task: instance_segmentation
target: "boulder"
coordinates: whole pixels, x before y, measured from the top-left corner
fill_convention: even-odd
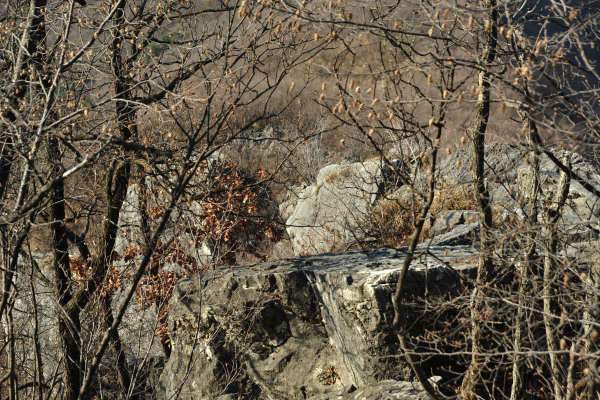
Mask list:
[[[323,394],[310,397],[309,400],[427,400],[431,398],[429,396],[418,382],[410,382],[389,380],[380,382],[368,387],[350,392],[345,392],[333,394]]]
[[[163,281],[170,281],[188,275],[198,269],[205,268],[215,262],[222,262],[230,249],[236,246],[243,249],[257,245],[262,240],[254,229],[233,231],[230,242],[215,239],[208,234],[203,236],[206,219],[203,204],[208,204],[207,193],[223,191],[217,178],[221,174],[229,174],[232,167],[223,161],[220,153],[215,153],[206,160],[207,167],[193,176],[184,198],[171,213],[152,258],[146,270],[147,274],[137,288],[136,297],[127,309],[124,320],[118,329],[126,349],[148,349],[149,355],[158,356],[164,353],[160,341],[155,338],[156,324],[164,310],[162,304]],[[129,287],[129,277],[135,273],[142,258],[147,239],[143,232],[142,207],[141,199],[145,198],[149,229],[153,233],[166,205],[165,187],[170,183],[158,178],[154,179],[146,178],[145,185],[133,184],[129,186],[119,218],[119,223],[115,247],[116,259],[113,264],[122,278],[122,285],[115,292],[112,298],[113,312],[117,311]],[[257,184],[252,187],[257,191],[260,206],[255,215],[270,221],[276,219],[278,212],[268,188]],[[232,213],[222,213],[215,217],[227,222]],[[234,261],[236,253],[232,250]],[[157,291],[161,295],[153,295]]]
[[[441,246],[449,246],[473,244],[476,242],[476,236],[480,228],[479,222],[468,224],[461,224],[456,226],[449,231],[436,236],[426,242],[432,245]]]
[[[497,223],[502,223],[513,217],[521,219],[525,216],[520,197],[526,199],[532,183],[532,176],[526,147],[500,143],[486,145],[485,177]],[[572,179],[566,204],[562,212],[558,227],[561,237],[570,243],[596,240],[600,232],[600,199],[587,190],[578,182]],[[440,214],[431,229],[430,236],[439,236],[432,243],[439,245],[466,244],[469,232],[479,229],[477,225],[460,227],[461,223],[469,224],[468,220],[477,221],[476,213],[472,213],[465,221],[464,211],[445,210]],[[470,168],[471,153],[467,148],[452,153],[439,162],[438,179],[442,187],[447,188],[463,187],[471,192],[472,180]],[[540,161],[540,184],[539,205],[548,206],[553,200],[560,175],[560,170],[546,155],[542,155]],[[554,152],[558,159],[568,159],[574,172],[600,190],[600,175],[596,167],[579,154],[563,150]],[[410,194],[410,188],[406,186],[398,190],[406,199]],[[417,182],[424,181],[425,172],[420,172],[421,177],[417,176]],[[538,219],[542,221],[544,217],[541,208]],[[448,229],[452,226],[454,231],[451,235]],[[451,239],[455,235],[458,241]]]
[[[142,224],[142,215],[140,211],[140,184],[131,184],[128,189],[119,218],[119,226],[116,238],[114,251],[121,256],[113,264],[122,276],[130,276],[134,274],[143,256],[142,250],[146,244],[146,239],[143,233]],[[159,356],[164,353],[160,343],[155,336],[155,326],[157,322],[159,311],[156,304],[143,304],[136,296],[127,309],[123,321],[119,327],[119,333],[124,346],[129,349],[143,349],[148,351],[150,356]],[[179,222],[186,218],[192,220],[194,215],[198,215],[199,204],[193,204],[186,210],[177,208],[172,215],[161,239],[161,243],[172,243],[194,258],[189,261],[197,266],[210,262],[212,251],[203,243],[197,246],[192,245],[191,236],[177,228]],[[172,272],[182,276],[188,271],[181,264],[166,257],[160,257],[160,270]],[[129,288],[129,279],[123,279],[124,284],[115,291],[112,297],[113,313],[117,310]],[[163,204],[158,194],[152,193],[147,205],[149,209]]]
[[[292,214],[293,214],[298,202],[301,198],[301,195],[307,187],[307,185],[301,185],[296,185],[291,187],[285,192],[285,196],[279,204],[279,215],[282,221],[287,221]]]
[[[172,213],[161,239],[165,244],[175,240],[180,248],[188,254],[193,255],[196,263],[201,265],[211,263],[212,249],[205,243],[194,244],[193,238],[187,233],[182,232],[178,225],[200,219],[202,211],[200,202],[193,201],[188,205],[177,207]],[[119,225],[114,248],[115,252],[121,255],[127,254],[128,248],[138,246],[146,246],[146,239],[142,230],[142,214],[140,210],[140,185],[132,184],[128,188],[119,218]],[[147,201],[149,209],[166,205],[164,200],[156,192],[151,194]],[[167,269],[172,269],[176,266],[171,266]]]
[[[170,303],[169,328],[172,346],[172,352],[161,377],[159,390],[161,398],[170,398],[178,392],[180,399],[243,398],[248,399],[336,399],[344,393],[353,398],[385,399],[414,398],[421,393],[418,385],[413,385],[411,370],[400,357],[395,334],[388,329],[392,316],[390,297],[406,254],[406,249],[383,249],[293,258],[279,264],[269,263],[204,272],[179,282]],[[455,271],[471,274],[475,270],[477,257],[474,249],[467,246],[443,247],[430,246],[430,255],[417,256],[407,274],[405,283],[406,295],[433,296],[456,291],[459,287],[457,275],[443,263],[451,265]],[[411,329],[416,329],[413,317]]]
[[[58,316],[61,311],[57,303],[53,286],[54,276],[52,269],[53,257],[52,253],[31,253],[31,260],[23,254],[19,256],[17,268],[18,273],[14,275],[13,283],[14,287],[14,307],[13,316],[14,330],[19,344],[16,348],[17,371],[34,371],[36,366],[35,357],[30,338],[34,337],[37,327],[40,353],[44,376],[51,376],[60,365],[57,351],[59,347]],[[34,317],[33,290],[35,293],[37,321]],[[31,263],[37,264],[36,268],[32,267]],[[4,318],[1,324],[5,328]],[[34,272],[37,268],[39,272]]]
[[[295,255],[314,254],[324,252],[344,250],[354,243],[366,241],[368,235],[362,229],[369,218],[374,205],[385,194],[387,198],[410,199],[412,189],[408,186],[403,186],[394,180],[395,175],[389,167],[380,160],[359,163],[330,165],[321,169],[318,175],[316,183],[307,187],[297,195],[289,195],[279,209],[284,213],[290,215],[285,222]],[[493,201],[512,211],[519,206],[511,192],[517,181],[517,166],[523,164],[526,151],[522,147],[499,143],[486,146],[486,179]],[[459,149],[440,161],[438,171],[439,184],[446,188],[464,187],[471,191],[472,181],[470,166],[471,153],[466,149]],[[428,183],[429,173],[425,168],[414,174],[414,184],[419,190],[424,190]],[[400,161],[394,161],[394,166],[400,166]],[[448,233],[446,229],[435,234]],[[416,168],[413,164],[404,168]]]
[[[478,212],[471,210],[444,210],[437,214],[434,222],[429,229],[430,236],[438,236],[449,232],[459,225],[466,224],[471,224],[478,221]]]
[[[516,167],[523,164],[527,150],[521,146],[503,143],[493,143],[485,146],[485,176],[489,182],[500,185],[516,181],[517,173]],[[456,150],[441,160],[438,169],[441,179],[450,184],[471,184],[472,180],[471,163],[471,150],[469,146]]]
[[[579,266],[586,268],[593,266],[600,266],[600,255],[599,251],[600,245],[600,241],[596,240],[589,241],[586,241],[570,243],[565,247],[565,249],[559,252],[559,256],[567,257],[570,261]]]
[[[600,214],[600,200],[575,180],[571,179],[566,205],[563,211],[562,220],[565,229],[569,230],[575,227],[581,228],[582,224],[597,225]],[[540,198],[543,204],[548,205],[553,201],[560,176],[560,170],[546,155],[542,155],[539,168],[540,187],[541,191]],[[581,155],[563,150],[555,154],[559,160],[568,160],[574,172],[596,188],[600,190],[600,176],[596,167],[584,159]],[[532,184],[533,177],[530,167],[523,165],[518,170],[518,186],[521,192],[526,196],[527,190]]]
[[[234,225],[235,218],[241,219],[246,216],[245,210],[222,211],[218,206],[212,207],[213,215],[204,206],[225,201],[220,198],[212,200],[206,196],[216,193],[226,193],[232,187],[223,187],[218,178],[222,176],[237,173],[243,183],[233,190],[247,190],[256,195],[256,211],[251,212],[251,217],[256,220],[267,221],[279,221],[279,213],[277,205],[268,186],[259,183],[255,176],[225,161],[222,153],[216,152],[206,159],[206,167],[198,171],[189,182],[182,200],[174,207],[160,240],[190,257],[190,267],[210,265],[214,262],[224,262],[217,257],[226,253],[233,248],[258,248],[262,239],[258,237],[256,230],[231,229],[230,237],[225,240],[217,235],[211,236],[220,227],[224,231]],[[116,254],[124,255],[131,246],[146,246],[146,239],[142,231],[142,219],[140,198],[141,188],[139,184],[130,184],[119,218],[119,228],[115,245]],[[155,223],[148,221],[152,230],[162,215],[161,211],[153,212],[167,207],[166,192],[174,182],[174,178],[170,177],[170,182],[146,178],[145,189],[146,206],[148,215]],[[177,266],[167,260],[160,265],[163,270],[177,270]],[[218,228],[205,229],[208,219],[217,221]]]
[[[262,153],[273,153],[285,149],[285,133],[270,126],[266,126],[264,129],[255,131],[251,130],[242,133],[228,143],[225,150],[233,154],[234,154],[241,159],[259,155]]]
[[[519,192],[525,197],[532,182],[531,172],[527,157],[527,147],[501,143],[487,144],[485,150],[486,154],[485,173],[486,180],[493,204],[500,205],[506,209],[519,212],[518,198]],[[567,206],[563,215],[565,222],[572,224],[593,220],[600,216],[600,200],[573,179],[570,188]],[[452,153],[441,161],[439,167],[439,177],[447,185],[471,185],[472,180],[470,168],[471,158],[471,153],[467,148]],[[574,171],[592,185],[600,189],[600,175],[596,167],[579,154],[562,150],[554,153],[558,159],[567,158],[571,164]],[[547,203],[551,201],[560,175],[559,169],[546,155],[542,155],[540,160],[541,198]]]
[[[524,165],[527,151],[521,146],[503,143],[493,143],[485,146],[485,158],[484,173],[487,187],[493,204],[499,205],[509,211],[519,207],[513,193],[514,186],[517,182],[518,166]],[[440,161],[438,179],[446,187],[464,186],[465,190],[472,191],[471,152],[469,146],[455,151]]]
[[[293,211],[286,222],[287,231],[296,255],[300,255],[320,253],[346,249],[348,245],[355,242],[361,234],[359,229],[364,219],[368,217],[372,207],[376,201],[386,190],[386,186],[392,182],[393,175],[386,164],[379,160],[346,164],[335,164],[324,167],[319,172],[316,183],[305,188],[299,195]]]

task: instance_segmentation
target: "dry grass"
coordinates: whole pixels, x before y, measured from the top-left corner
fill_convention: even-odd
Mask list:
[[[366,223],[368,231],[372,233],[375,238],[375,244],[394,247],[406,245],[415,230],[415,222],[422,211],[424,204],[406,190],[401,195],[394,198],[386,198],[379,201],[375,206]],[[430,215],[434,216],[445,210],[476,210],[472,188],[464,185],[459,186],[440,184],[430,210]],[[428,237],[430,224],[426,223],[421,234],[420,241]]]
[[[377,246],[381,245],[395,247],[405,245],[407,240],[414,233],[414,221],[421,209],[421,204],[415,201],[414,205],[404,203],[396,199],[383,199],[377,203],[373,210],[369,222],[371,230],[375,236]]]
[[[442,183],[437,190],[431,209],[431,213],[435,215],[444,210],[475,210],[476,208],[475,197],[471,185],[450,185]]]

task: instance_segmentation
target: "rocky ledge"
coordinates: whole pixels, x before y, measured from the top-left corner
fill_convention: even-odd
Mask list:
[[[355,399],[413,399],[426,398],[421,386],[414,382],[410,369],[401,358],[395,336],[389,329],[389,320],[393,317],[390,298],[406,254],[406,249],[383,249],[292,258],[279,263],[265,263],[252,266],[215,269],[179,282],[171,299],[169,328],[172,341],[172,353],[161,377],[159,387],[160,397],[167,398],[177,394],[179,399]],[[459,290],[459,274],[471,275],[476,268],[477,252],[471,246],[434,247],[420,247],[405,280],[406,294],[420,296],[436,296]]]

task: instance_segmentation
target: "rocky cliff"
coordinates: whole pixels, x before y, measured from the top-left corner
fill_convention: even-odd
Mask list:
[[[162,398],[199,399],[417,399],[427,398],[401,354],[395,333],[389,329],[392,315],[391,298],[406,252],[406,248],[382,249],[297,257],[274,263],[214,270],[180,281],[170,302],[169,330],[172,341],[172,353],[160,380],[159,391]],[[350,245],[361,225],[381,198],[399,199],[412,188],[391,179],[387,166],[378,161],[327,166],[320,171],[316,184],[293,191],[280,206],[295,254],[330,251]],[[474,273],[478,255],[476,235],[479,225],[476,211],[458,208],[437,210],[435,219],[427,221],[428,236],[424,237],[405,279],[406,306],[403,321],[411,338],[422,337],[431,320],[445,318],[421,306],[430,300],[456,298],[458,293],[466,294],[461,279]],[[487,182],[495,207],[495,229],[501,238],[503,230],[513,230],[523,218],[522,199],[531,184],[523,149],[498,144],[486,147],[489,163]],[[566,205],[556,229],[567,247],[558,254],[583,269],[591,262],[598,237],[598,200],[576,182],[571,185]],[[469,153],[457,152],[442,161],[439,169],[443,190],[463,187],[470,188]],[[541,202],[546,205],[559,176],[559,171],[546,157],[542,157],[540,171]],[[575,172],[594,185],[600,185],[600,177],[594,167],[576,154],[561,152],[560,156],[569,162]],[[504,255],[508,264],[518,259],[518,246],[499,243],[498,251]],[[446,382],[446,377],[434,374],[437,367],[425,366],[431,381]],[[419,172],[414,182],[426,181],[427,176]],[[432,365],[440,361],[431,357]]]
[[[179,393],[179,399],[335,399],[339,398],[398,399],[412,399],[425,398],[421,387],[412,381],[410,369],[400,357],[395,335],[388,328],[392,316],[390,298],[406,252],[402,249],[379,249],[293,258],[281,263],[270,263],[210,271],[179,282],[171,302],[169,327],[172,339],[172,353],[161,378],[160,389],[164,399]],[[472,272],[476,261],[475,250],[467,246],[421,248],[406,278],[407,294],[418,296],[436,296],[456,290],[459,285],[458,275]]]

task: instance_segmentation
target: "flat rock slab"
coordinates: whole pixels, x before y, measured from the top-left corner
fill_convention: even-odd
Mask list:
[[[419,383],[413,382],[390,381],[383,381],[363,389],[356,390],[349,393],[329,394],[318,395],[309,398],[309,400],[428,400],[429,396]]]
[[[450,246],[471,244],[474,243],[474,239],[478,233],[480,228],[479,222],[469,224],[456,226],[449,232],[436,236],[430,240],[430,244],[438,246]]]
[[[161,378],[159,391],[166,399],[179,392],[179,399],[212,399],[229,395],[240,396],[245,399],[278,399],[333,398],[354,388],[359,392],[370,391],[381,382],[392,380],[406,389],[412,377],[410,368],[401,360],[395,334],[389,330],[389,322],[393,316],[390,298],[406,255],[406,249],[383,249],[319,255],[289,259],[276,263],[265,263],[252,266],[217,269],[179,282],[171,299],[169,328],[172,342],[172,353]],[[420,248],[406,276],[405,286],[407,295],[433,296],[454,291],[459,288],[457,273],[472,274],[476,269],[477,251],[469,246],[433,246],[428,249]],[[360,398],[403,398],[399,397],[374,397],[370,396]]]

